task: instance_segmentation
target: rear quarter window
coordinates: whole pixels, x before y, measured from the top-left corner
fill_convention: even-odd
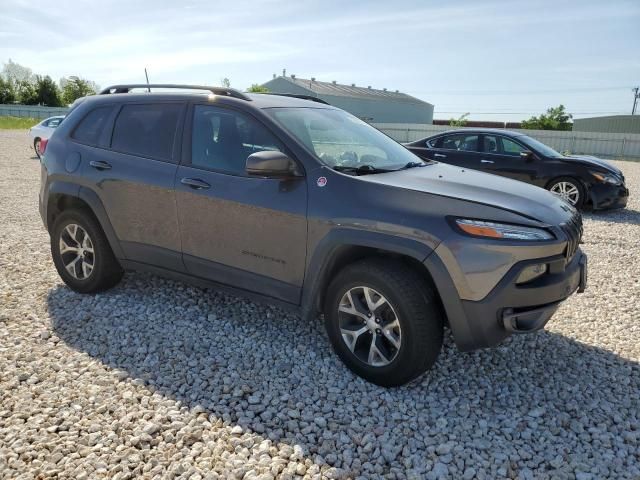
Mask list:
[[[106,106],[96,108],[88,113],[79,123],[74,130],[71,137],[81,143],[96,147],[99,143],[100,137],[107,123],[109,116],[112,111],[113,106]]]
[[[128,104],[123,106],[116,119],[113,131],[111,146],[113,150],[123,153],[155,159],[166,161],[171,161],[178,120],[183,105],[174,103],[164,104]]]

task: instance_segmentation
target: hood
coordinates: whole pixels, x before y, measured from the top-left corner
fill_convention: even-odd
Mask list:
[[[595,166],[605,170],[608,172],[614,173],[619,176],[622,176],[622,171],[614,165],[606,160],[591,156],[585,155],[570,155],[561,157],[562,160],[570,162],[575,162],[580,163],[586,166],[586,167]]]
[[[558,225],[566,221],[575,211],[573,207],[559,197],[541,188],[522,182],[499,176],[469,169],[465,169],[441,163],[433,163],[425,166],[394,172],[361,176],[360,179],[376,183],[482,204],[503,209],[551,225]]]

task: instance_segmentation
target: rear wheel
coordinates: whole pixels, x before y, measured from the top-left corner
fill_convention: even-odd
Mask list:
[[[334,350],[346,365],[356,374],[373,383],[387,387],[397,386],[407,383],[429,369],[435,362],[441,349],[443,338],[443,320],[435,301],[435,291],[414,271],[400,262],[383,259],[368,259],[353,264],[342,270],[329,286],[324,309],[326,329]]]
[[[562,177],[552,181],[548,187],[549,191],[559,196],[564,199],[576,208],[580,208],[583,206],[585,197],[585,189],[579,181],[570,177]]]
[[[34,140],[34,149],[36,154],[39,159],[41,159],[41,140],[39,137]]]
[[[114,255],[100,226],[91,214],[82,210],[72,210],[61,213],[54,223],[51,236],[51,251],[55,266],[62,280],[72,289],[81,293],[93,293],[108,289],[116,285],[122,277],[123,271]]]

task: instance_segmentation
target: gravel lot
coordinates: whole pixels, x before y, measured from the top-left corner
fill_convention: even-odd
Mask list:
[[[332,352],[321,325],[271,307],[147,275],[129,273],[116,289],[92,297],[73,293],[61,283],[50,259],[48,237],[36,210],[40,163],[34,157],[25,131],[0,131],[0,468],[0,478],[234,478],[239,479],[322,478],[640,478],[640,163],[620,163],[634,195],[626,211],[586,215],[584,250],[590,255],[590,283],[587,292],[567,300],[543,333],[514,337],[496,350],[458,353],[449,337],[435,369],[407,387],[387,391],[352,376]]]

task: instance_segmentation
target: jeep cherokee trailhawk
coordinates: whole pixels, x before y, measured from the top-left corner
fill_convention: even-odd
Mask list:
[[[238,292],[279,305],[297,308],[308,320],[322,315],[334,350],[351,370],[370,381],[387,387],[407,383],[433,365],[442,346],[444,324],[448,325],[461,351],[494,346],[513,333],[542,329],[563,300],[586,287],[586,257],[579,248],[582,231],[581,215],[564,200],[540,188],[506,178],[420,159],[407,149],[354,116],[314,98],[291,95],[245,94],[228,88],[169,85],[117,85],[76,103],[44,148],[39,209],[50,236],[53,261],[64,282],[75,291],[91,294],[117,285],[125,270],[143,270]]]

